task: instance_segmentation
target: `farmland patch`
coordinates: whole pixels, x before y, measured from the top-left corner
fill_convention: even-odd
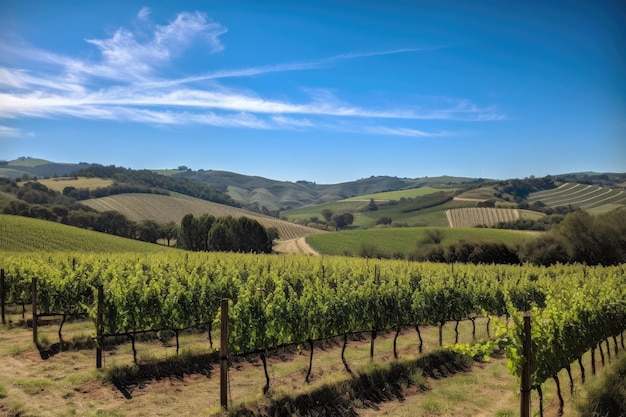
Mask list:
[[[450,227],[475,227],[480,225],[493,226],[501,222],[511,222],[516,220],[520,217],[518,209],[489,208],[479,207],[473,208],[462,208],[446,210],[446,214]]]

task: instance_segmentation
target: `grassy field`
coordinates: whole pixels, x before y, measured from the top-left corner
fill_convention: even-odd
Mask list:
[[[380,201],[399,200],[402,198],[412,198],[425,195],[439,191],[440,189],[429,187],[419,187],[421,188],[416,188],[405,190],[392,191],[358,196],[339,201],[341,202],[352,201],[364,201],[369,202],[370,199],[374,199],[376,201]]]
[[[59,192],[62,192],[65,187],[74,187],[78,189],[90,189],[103,188],[113,185],[113,179],[78,177],[59,177],[57,178],[43,179],[36,181],[44,185],[49,189]]]
[[[95,350],[94,346],[63,350],[44,360],[33,344],[30,329],[22,324],[21,309],[9,308],[9,324],[0,327],[0,415],[49,416],[115,416],[119,417],[219,415],[219,364],[214,360],[207,365],[206,372],[170,374],[165,373],[154,379],[136,379],[134,383],[124,387],[125,393],[106,380],[108,375],[122,372],[134,363],[130,343],[116,344],[105,349],[103,370],[95,370]],[[469,371],[455,372],[446,377],[434,377],[418,372],[409,376],[413,385],[402,385],[401,397],[390,395],[382,385],[372,394],[380,399],[376,402],[353,399],[354,417],[395,416],[460,416],[464,417],[519,416],[519,383],[508,371],[506,358],[497,356],[486,362],[474,362]],[[265,381],[259,355],[232,358],[229,371],[229,407],[260,411],[267,410],[273,402],[280,401],[287,396],[319,396],[336,389],[340,398],[342,387],[354,379],[345,369],[340,358],[341,340],[329,340],[315,345],[311,383],[304,383],[309,357],[307,345],[268,353],[268,365],[271,381],[270,391],[264,396],[260,390]],[[374,363],[369,360],[369,334],[356,335],[350,338],[344,355],[355,375],[373,373],[395,364],[405,364],[438,351],[437,326],[421,326],[421,333],[424,344],[424,354],[417,354],[418,339],[414,329],[404,327],[397,341],[399,360],[393,358],[393,332],[380,334],[376,340]],[[571,366],[575,385],[573,394],[569,392],[567,375],[564,369],[559,375],[565,401],[564,417],[580,417],[576,407],[589,397],[588,390],[596,391],[605,374],[620,366],[617,360],[602,366],[596,351],[597,376],[591,375],[591,356],[587,352],[582,359],[587,372],[585,385],[580,383],[580,370],[577,365]],[[151,338],[136,343],[140,363],[144,366],[177,358],[173,339]],[[186,332],[180,335],[182,354],[206,355],[212,352],[204,333]],[[94,330],[91,321],[74,320],[66,323],[63,329],[64,341],[71,342],[89,339]],[[555,417],[557,409],[555,382],[550,377],[543,386],[545,417]],[[58,319],[41,320],[39,331],[40,341],[46,345],[58,342]],[[462,321],[459,328],[460,343],[472,343],[470,321]],[[454,340],[454,326],[449,324],[444,327],[444,344],[452,344]],[[478,318],[476,330],[479,341],[486,336],[485,318]],[[538,397],[534,390],[532,396],[531,415],[538,415]],[[219,341],[219,328],[213,334],[215,342]],[[25,319],[31,318],[27,311]]]
[[[309,220],[314,217],[323,220],[322,210],[329,209],[334,213],[339,213],[347,211],[353,213],[354,219],[352,226],[364,229],[375,227],[378,219],[385,217],[392,219],[392,224],[414,227],[444,227],[448,226],[445,210],[455,208],[472,207],[476,207],[476,202],[461,201],[453,200],[439,206],[403,213],[397,206],[393,205],[378,204],[378,210],[372,211],[365,210],[369,203],[369,199],[362,201],[360,196],[357,200],[349,199],[333,203],[304,207],[292,210],[281,212],[281,216],[287,217],[290,221],[301,220]],[[430,189],[436,192],[436,189]]]
[[[17,216],[0,214],[0,252],[29,252],[34,251],[55,252],[62,251],[85,252],[127,252],[150,253],[174,249],[159,245],[152,244],[69,226],[53,222]]]
[[[463,198],[479,200],[487,200],[495,198],[494,194],[495,190],[494,191],[494,186],[486,186],[466,191],[457,196],[460,198]]]
[[[444,237],[441,243],[444,246],[453,244],[459,240],[474,241],[485,241],[503,243],[513,246],[535,238],[536,233],[498,229],[472,228],[424,228],[420,227],[398,228],[391,227],[363,230],[353,230],[321,235],[313,235],[306,238],[307,243],[321,254],[357,256],[364,246],[375,247],[382,252],[390,256],[394,254],[401,254],[405,255],[416,248],[425,237],[428,230],[435,229],[441,231]]]

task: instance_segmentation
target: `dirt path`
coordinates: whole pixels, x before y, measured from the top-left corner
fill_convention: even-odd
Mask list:
[[[306,243],[305,237],[301,237],[296,239],[282,240],[277,242],[274,247],[274,252],[284,254],[295,254],[314,255],[318,255],[320,254],[316,251]]]

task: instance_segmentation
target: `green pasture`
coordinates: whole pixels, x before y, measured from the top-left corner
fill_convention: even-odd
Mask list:
[[[12,166],[36,167],[42,165],[50,164],[51,162],[47,160],[36,158],[32,158],[28,157],[28,158],[19,159],[11,161],[9,161],[7,166],[11,167]]]
[[[448,226],[445,210],[449,209],[465,207],[476,207],[476,202],[451,201],[438,206],[404,213],[396,205],[378,204],[378,210],[372,211],[366,211],[369,200],[363,201],[343,200],[338,202],[319,205],[302,207],[297,209],[281,212],[281,217],[287,217],[289,221],[302,220],[309,220],[314,216],[323,221],[322,210],[329,209],[336,214],[347,211],[353,213],[354,217],[353,228],[360,228],[365,229],[375,227],[378,219],[385,217],[392,219],[392,225],[400,225],[412,227],[444,227]],[[436,189],[430,189],[436,192]]]
[[[447,219],[445,214],[445,210],[457,206],[445,204],[439,206],[406,213],[402,213],[396,206],[381,206],[378,210],[355,213],[355,218],[353,226],[364,229],[375,227],[378,219],[385,217],[392,219],[392,226],[396,225],[400,225],[412,227],[423,227],[427,226],[438,227],[448,227]]]
[[[459,198],[463,198],[480,200],[484,200],[495,199],[494,192],[494,186],[486,186],[466,191],[457,196]]]
[[[127,252],[150,253],[175,249],[160,245],[147,243],[65,225],[54,222],[18,216],[0,214],[0,252],[30,252],[34,251],[43,252],[69,251],[74,252],[105,252],[116,253]]]
[[[361,230],[350,230],[309,236],[305,239],[309,245],[322,254],[333,255],[357,256],[364,246],[375,247],[380,251],[390,256],[396,254],[407,254],[416,248],[424,239],[428,230],[439,230],[443,235],[442,246],[448,246],[462,240],[477,242],[477,241],[502,243],[512,246],[521,244],[536,237],[537,232],[528,232],[498,229],[478,228],[469,228],[413,227],[399,228],[389,227]]]
[[[402,198],[412,198],[433,193],[442,190],[431,187],[422,187],[410,189],[384,192],[371,194],[357,196],[342,200],[339,202],[358,201],[369,203],[370,198],[376,201],[387,200],[385,201],[394,200],[399,200]]]
[[[283,211],[280,214],[281,218],[286,217],[289,221],[300,220],[308,220],[312,217],[317,217],[323,220],[322,211],[328,209],[336,214],[344,212],[354,212],[365,208],[369,204],[369,199],[366,201],[351,201],[343,200],[336,202],[317,205],[306,206],[295,209]]]

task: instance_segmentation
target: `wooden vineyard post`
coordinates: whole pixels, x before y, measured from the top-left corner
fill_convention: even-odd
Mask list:
[[[224,410],[228,410],[228,299],[221,299],[221,318],[220,341],[220,398],[221,406]]]
[[[521,385],[520,390],[521,394],[520,399],[520,417],[530,417],[530,405],[531,389],[530,385],[531,371],[531,320],[530,313],[526,312],[523,317],[524,321],[523,335],[524,339],[523,342],[523,356],[525,360],[522,370],[521,379]]]
[[[0,310],[1,320],[3,325],[6,324],[5,313],[5,297],[6,299],[5,290],[5,273],[4,269],[0,269]]]
[[[32,278],[31,285],[31,290],[32,312],[32,318],[33,340],[34,344],[39,347],[38,341],[37,324],[37,307],[36,303],[37,295],[37,278]]]
[[[97,296],[98,297],[97,304],[96,330],[96,368],[98,369],[102,368],[103,339],[102,335],[103,333],[102,306],[104,297],[103,290],[103,286],[99,284],[97,291],[98,291]]]

